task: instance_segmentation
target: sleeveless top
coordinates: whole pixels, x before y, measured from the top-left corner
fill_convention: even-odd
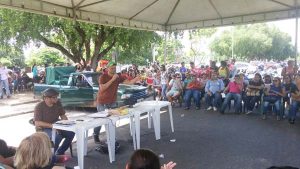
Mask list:
[[[227,77],[228,69],[227,67],[224,68],[220,67],[218,72],[220,77],[226,78]]]

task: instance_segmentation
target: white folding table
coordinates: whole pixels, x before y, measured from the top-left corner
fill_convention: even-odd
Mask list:
[[[89,121],[79,122],[76,121],[76,124],[70,125],[53,124],[52,135],[52,140],[55,141],[56,130],[60,130],[71,131],[75,133],[76,134],[77,144],[77,151],[78,165],[80,169],[84,169],[84,156],[87,155],[87,148],[88,130],[93,128],[96,127],[104,125],[105,127],[106,132],[107,136],[107,142],[109,149],[109,156],[110,162],[114,161],[114,152],[112,152],[110,147],[112,147],[111,142],[112,144],[111,137],[112,137],[111,132],[113,127],[114,126],[110,125],[110,120],[105,118],[96,118],[98,119],[93,119]]]
[[[144,102],[140,102],[139,105],[140,106],[144,109],[150,108],[154,108],[156,110],[152,113],[154,128],[156,140],[160,139],[161,138],[160,129],[160,109],[164,107],[168,107],[169,117],[170,117],[171,131],[174,132],[173,116],[172,111],[172,107],[170,102],[166,101],[142,101]],[[148,118],[151,118],[151,116],[148,116]],[[149,123],[148,124],[149,126]]]

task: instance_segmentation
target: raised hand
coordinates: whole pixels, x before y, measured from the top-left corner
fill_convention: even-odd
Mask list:
[[[119,75],[118,74],[114,74],[112,78],[112,79],[114,82],[117,78],[118,80]]]
[[[164,164],[165,165],[161,166],[161,169],[173,169],[176,165],[177,164],[172,161],[168,162],[170,163]]]

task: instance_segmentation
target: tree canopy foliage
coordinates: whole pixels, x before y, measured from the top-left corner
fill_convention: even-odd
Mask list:
[[[282,32],[277,28],[273,26],[269,26],[266,24],[254,24],[252,25],[246,25],[238,26],[234,27],[231,31],[227,30],[225,31],[219,36],[214,39],[210,46],[212,51],[216,54],[219,59],[226,59],[231,58],[232,54],[232,41],[233,43],[233,47],[234,57],[243,60],[265,59],[283,60],[294,55],[295,51],[294,47],[291,43],[291,37],[286,33]]]
[[[42,48],[37,51],[36,51],[30,55],[28,59],[26,59],[26,63],[28,66],[32,66],[34,63],[38,65],[43,66],[46,64],[51,65],[61,65],[67,62],[66,61],[66,60],[59,51],[52,48],[50,48],[44,47],[46,48]]]
[[[25,61],[24,63],[25,58],[21,49],[13,47],[14,46],[5,45],[1,46],[0,44],[0,61],[2,64],[7,66],[10,67],[14,66],[23,67],[25,66]]]
[[[144,50],[151,50],[151,44],[159,41],[161,37],[154,32],[127,29],[84,23],[66,19],[23,12],[14,11],[6,9],[0,9],[0,19],[1,23],[0,30],[0,44],[11,44],[20,48],[27,45],[31,42],[38,44],[43,43],[48,46],[56,49],[74,62],[80,63],[82,60],[84,65],[90,60],[93,68],[95,68],[99,59],[108,54],[115,47],[121,48],[123,53],[129,53],[135,50],[135,53],[126,55],[134,58],[137,56],[143,56]],[[143,53],[143,54],[138,53],[138,51]]]
[[[183,32],[175,32],[173,33],[169,33],[168,36],[166,43],[166,53],[167,51],[166,63],[179,63],[186,59],[186,58],[183,51],[184,47],[179,38],[183,36]],[[165,41],[160,41],[162,42],[155,47],[157,54],[156,60],[161,63],[164,63],[165,47]]]

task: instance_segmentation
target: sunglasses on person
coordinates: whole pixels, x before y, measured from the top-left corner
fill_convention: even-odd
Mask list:
[[[54,99],[58,99],[58,97],[56,96],[51,96],[53,97],[48,97],[46,98]]]

